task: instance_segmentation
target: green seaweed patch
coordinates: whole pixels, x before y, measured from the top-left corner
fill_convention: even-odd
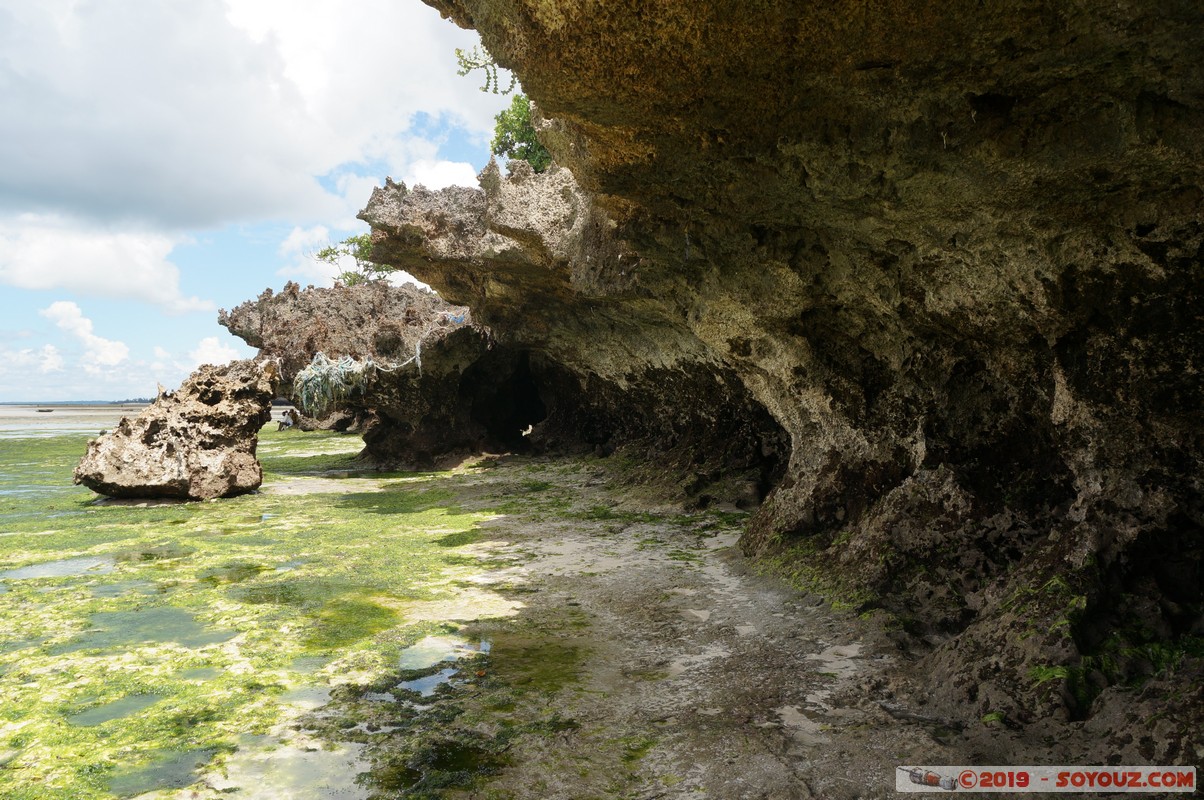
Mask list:
[[[435,541],[436,544],[442,547],[454,548],[472,544],[481,540],[481,534],[476,529],[472,530],[446,534]]]
[[[215,585],[241,583],[257,577],[262,573],[273,569],[263,564],[236,560],[201,570],[198,574],[198,580]]]
[[[500,770],[506,763],[495,740],[476,732],[460,731],[454,736],[424,738],[407,761],[382,764],[371,772],[367,781],[376,789],[415,800],[435,799],[445,797],[448,790],[470,788],[484,777]]]
[[[261,459],[266,473],[269,469],[272,474],[283,476],[301,476],[318,475],[333,472],[359,471],[364,469],[363,463],[358,461],[354,454],[340,453],[322,453],[320,454],[290,456],[286,455],[266,455]]]
[[[622,747],[622,759],[624,763],[630,764],[642,760],[657,743],[655,738],[644,736],[631,736],[622,738],[617,741]]]
[[[1196,662],[1204,657],[1204,637],[1185,635],[1168,640],[1153,639],[1149,631],[1141,626],[1131,626],[1114,632],[1091,652],[1082,655],[1077,664],[1034,667],[1029,673],[1035,687],[1054,679],[1060,679],[1074,701],[1076,713],[1084,716],[1088,714],[1092,704],[1105,686],[1118,685],[1136,689],[1155,677],[1173,673],[1187,662]]]
[[[657,515],[644,512],[625,511],[614,506],[596,504],[583,509],[574,509],[566,513],[567,517],[590,521],[611,521],[631,523],[646,523],[659,521]]]
[[[804,540],[763,558],[757,564],[758,570],[784,579],[799,591],[825,597],[834,610],[846,610],[861,611],[875,602],[875,596],[864,584],[845,574],[825,556],[820,544],[813,540]]]
[[[586,648],[579,642],[554,638],[531,639],[520,636],[501,636],[494,639],[488,662],[488,668],[495,679],[521,693],[534,692],[543,695],[552,695],[577,682],[582,674],[587,653]]]
[[[108,780],[108,790],[120,798],[132,797],[155,790],[184,788],[193,784],[199,779],[198,770],[216,755],[217,749],[202,749],[180,750],[166,749],[152,754],[144,765],[116,770]]]
[[[185,558],[197,552],[197,548],[185,545],[178,542],[166,542],[140,546],[124,551],[119,552],[114,556],[117,562],[143,562],[166,561]],[[184,524],[185,520],[176,520],[167,524]]]
[[[1006,724],[1007,720],[1006,714],[1001,711],[991,711],[981,717],[981,723],[988,725],[997,723]]]
[[[469,649],[457,648],[458,658],[438,660],[438,649],[425,650],[422,659],[437,659],[415,669],[398,669],[367,684],[340,687],[332,705],[304,721],[329,735],[366,743],[373,769],[363,777],[366,786],[383,796],[412,798],[443,797],[450,791],[471,789],[509,764],[514,745],[530,738],[551,740],[565,732],[578,730],[578,723],[558,712],[557,696],[577,688],[590,650],[585,642],[556,632],[572,628],[576,616],[569,614],[532,624],[522,620],[486,623],[459,629],[445,625],[430,632],[469,643]],[[621,748],[606,744],[615,766],[624,764]]]
[[[4,581],[0,610],[0,751],[11,755],[0,774],[0,797],[36,800],[91,800],[187,785],[205,761],[219,765],[246,734],[266,734],[294,712],[285,707],[287,688],[320,685],[333,676],[386,674],[399,648],[442,629],[436,624],[405,619],[404,602],[439,597],[450,591],[449,575],[477,562],[459,549],[475,539],[474,528],[494,513],[483,498],[480,511],[466,511],[453,504],[454,493],[434,484],[456,480],[450,473],[419,479],[403,475],[378,491],[348,496],[332,481],[332,491],[300,495],[254,494],[213,502],[162,505],[98,502],[94,493],[71,485],[71,470],[85,450],[87,436],[0,440],[0,486],[34,485],[36,492],[0,494],[0,570],[74,559],[110,566],[105,569]],[[313,468],[345,464],[348,454],[302,455],[306,448],[351,446],[333,436],[299,436],[286,443],[281,436],[264,448],[266,480],[279,482]]]
[[[591,654],[584,612],[487,622],[471,633],[446,624],[405,618],[409,601],[445,598],[480,560],[468,547],[485,538],[479,527],[509,503],[524,520],[569,510],[572,501],[553,487],[600,476],[587,466],[518,461],[503,474],[487,464],[451,473],[373,475],[372,491],[342,491],[339,479],[303,482],[308,494],[260,493],[214,502],[155,507],[93,503],[90,493],[68,488],[10,509],[18,521],[0,537],[0,565],[18,566],[71,557],[110,559],[113,573],[15,581],[0,599],[0,632],[33,642],[30,646],[0,657],[0,751],[16,754],[0,775],[0,797],[110,799],[114,790],[178,792],[202,770],[221,770],[225,760],[246,738],[274,731],[296,711],[295,698],[333,698],[329,706],[296,722],[333,740],[365,743],[374,766],[364,785],[377,794],[438,797],[477,785],[530,743],[537,751],[568,730],[596,745],[579,766],[595,775],[600,797],[629,792],[635,768],[655,743],[645,738],[611,742],[605,730],[583,730],[561,709],[591,700],[582,681]],[[278,484],[300,476],[353,474],[355,442],[335,434],[264,433],[261,440],[266,481]],[[600,505],[594,530],[620,530],[634,522],[654,520],[693,529],[682,531],[680,554],[688,559],[703,539],[736,524],[704,513],[677,520]],[[424,637],[438,633],[492,641],[490,653],[436,663],[418,674],[401,672],[400,653]],[[147,629],[142,623],[149,612],[198,635],[220,633],[228,639],[206,643]],[[450,671],[427,696],[415,699],[397,684]],[[81,436],[53,479],[66,484],[84,441]],[[122,553],[145,553],[170,544],[181,548],[179,556],[120,558]],[[64,516],[38,519],[33,509],[59,503]],[[92,712],[96,725],[72,724],[71,717]]]
[[[302,641],[307,648],[321,650],[333,650],[345,647],[400,624],[401,616],[396,610],[367,599],[344,597],[327,604],[318,612],[313,627]]]
[[[428,488],[423,485],[416,485],[408,483],[385,484],[380,492],[368,492],[344,494],[339,496],[336,503],[340,509],[386,515],[405,515],[437,510],[447,515],[466,513],[454,505],[454,493],[448,489]]]

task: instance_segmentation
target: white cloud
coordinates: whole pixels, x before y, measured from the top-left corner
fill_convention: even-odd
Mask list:
[[[314,253],[332,243],[330,230],[325,225],[317,225],[309,228],[294,227],[279,247],[279,253],[288,259],[288,263],[275,272],[279,276],[295,280],[303,284],[312,284],[322,286],[332,286],[335,277],[343,271],[354,267],[353,259],[347,258],[348,266],[338,266],[316,260]]]
[[[279,250],[281,254],[291,259],[290,263],[276,271],[279,276],[318,286],[332,286],[338,276],[344,272],[356,270],[355,259],[349,256],[342,256],[336,264],[317,260],[313,255],[319,250],[331,243],[332,237],[327,227],[318,225],[308,229],[294,228],[281,244]],[[431,288],[407,272],[399,270],[388,275],[386,280],[395,285],[410,283],[425,289]]]
[[[485,144],[499,104],[496,96],[477,91],[477,77],[456,75],[454,51],[478,40],[420,3],[377,0],[128,0],[118,3],[0,1],[0,106],[11,111],[0,116],[0,205],[16,211],[54,211],[92,220],[136,220],[164,229],[218,226],[229,222],[272,217],[327,219],[343,211],[348,199],[324,190],[317,179],[352,164],[375,164],[392,174],[405,175],[414,159],[434,156],[427,134],[412,128],[416,113],[455,121]]]
[[[240,353],[234,348],[221,343],[217,337],[206,337],[199,342],[196,348],[189,352],[188,357],[191,362],[190,368],[194,369],[205,364],[221,366],[241,357]]]
[[[336,266],[310,259],[299,258],[294,262],[279,269],[276,274],[281,277],[294,281],[303,286],[310,286],[329,287],[333,285],[336,277],[344,270]]]
[[[408,272],[403,270],[399,270],[388,275],[387,279],[392,285],[399,286],[407,284],[412,284],[418,288],[434,292],[431,286],[419,280]]]
[[[404,181],[411,186],[421,184],[432,191],[451,186],[463,186],[475,188],[479,185],[477,179],[477,170],[470,164],[462,162],[419,160],[412,165]]]
[[[47,344],[42,347],[38,355],[40,360],[38,367],[38,371],[44,374],[63,371],[64,361],[61,355],[53,345]]]
[[[236,349],[221,344],[217,337],[205,338],[184,356],[174,357],[164,346],[153,347],[154,359],[125,358],[116,364],[99,365],[88,352],[87,345],[73,352],[70,347],[64,352],[49,343],[38,348],[7,345],[0,340],[0,401],[77,400],[109,400],[154,396],[157,382],[170,389],[177,387],[201,363],[220,363],[245,355]],[[67,321],[67,331],[74,336],[77,329],[87,334],[87,326],[79,323],[71,309],[60,306],[53,313]],[[248,356],[253,354],[252,350],[237,344]]]
[[[179,269],[166,258],[181,238],[161,234],[82,229],[58,217],[24,214],[14,219],[0,220],[0,283],[24,289],[65,289],[82,294],[139,299],[159,306],[171,313],[214,309],[213,303],[194,297],[185,297],[181,294]]]
[[[6,108],[21,109],[0,119],[1,200],[19,203],[19,210],[51,208],[87,218],[153,221],[167,227],[216,224],[277,206],[295,209],[322,202],[323,193],[304,166],[306,149],[303,136],[277,137],[284,127],[305,123],[290,85],[269,79],[281,69],[272,48],[255,46],[231,29],[217,0],[70,4],[58,6],[2,0],[9,20],[0,26],[0,50],[7,56],[0,68],[0,99]]]
[[[31,300],[20,290],[64,292],[101,319],[102,309],[80,298],[136,299],[172,313],[214,309],[209,297],[229,305],[230,286],[250,275],[263,242],[244,240],[248,253],[220,232],[297,226],[296,246],[323,229],[334,242],[364,228],[354,216],[386,174],[435,187],[469,180],[471,167],[447,159],[474,159],[442,148],[448,140],[479,142],[482,160],[502,99],[479,91],[480,76],[457,76],[454,49],[476,45],[478,36],[441,19],[435,10],[414,0],[129,0],[118,2],[0,0],[0,230],[0,328],[26,328],[43,299]],[[1,381],[0,396],[19,388],[30,397],[123,397],[152,391],[158,365],[178,371],[189,345],[207,334],[196,315],[182,319],[171,341],[132,331],[136,324],[162,324],[155,313],[122,319],[120,337],[129,342],[160,340],[178,355],[138,361],[137,353],[111,366],[125,344],[99,337],[59,342],[50,352],[1,329],[0,358],[19,353],[31,382]],[[339,268],[314,262],[301,249],[287,253],[289,277],[328,286]],[[208,284],[203,298],[192,293],[202,273]],[[84,368],[104,373],[83,375],[75,361],[87,351]],[[265,277],[281,264],[264,264]]]
[[[408,128],[412,113],[448,114],[479,134],[483,142],[492,129],[499,99],[477,91],[480,76],[462,77],[456,74],[455,47],[468,48],[478,42],[477,34],[457,28],[432,9],[416,3],[400,3],[395,0],[359,0],[351,5],[340,0],[226,0],[229,21],[260,44],[270,44],[279,58],[284,78],[294,85],[308,110],[355,143],[356,148],[378,153],[389,150],[388,142]]]
[[[309,228],[295,227],[280,245],[280,251],[282,255],[308,254],[324,247],[330,243],[330,231],[325,225],[317,225]]]
[[[47,343],[37,350],[30,348],[23,348],[19,350],[12,350],[0,345],[0,375],[28,373],[33,369],[42,374],[54,373],[63,371],[64,361],[57,348]]]
[[[0,393],[0,399],[13,401],[68,400],[113,400],[141,397],[154,396],[157,379],[161,379],[157,369],[141,360],[128,359],[115,366],[97,367],[84,364],[82,372],[70,368],[44,372],[38,368],[36,376],[32,371],[36,367],[43,353],[24,351],[25,364],[9,361],[13,353],[0,347]],[[163,380],[164,384],[178,385],[180,380],[175,370],[171,370],[169,380]],[[85,379],[80,381],[81,373]]]
[[[92,321],[84,316],[78,305],[69,301],[57,301],[38,313],[54,322],[61,329],[78,339],[85,346],[84,369],[89,372],[98,371],[99,366],[115,366],[129,358],[129,348],[122,342],[103,338],[94,334]]]
[[[347,173],[338,176],[336,180],[337,189],[341,196],[346,198],[344,212],[341,216],[332,219],[333,227],[341,231],[350,231],[361,229],[364,223],[359,220],[357,215],[366,205],[374,189],[382,184],[383,180],[377,177]],[[388,175],[395,174],[389,171]]]

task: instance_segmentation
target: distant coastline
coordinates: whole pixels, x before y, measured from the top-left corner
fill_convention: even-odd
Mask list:
[[[152,398],[136,398],[132,399],[114,401],[102,400],[54,401],[0,401],[0,406],[24,406],[57,407],[101,406],[146,405],[152,402]]]
[[[136,415],[145,407],[144,403],[103,401],[97,403],[67,402],[35,403],[0,403],[0,441],[15,438],[55,436],[84,433],[95,435],[100,431],[110,429],[119,423],[123,417]]]

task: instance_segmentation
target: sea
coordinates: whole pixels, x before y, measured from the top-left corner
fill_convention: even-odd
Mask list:
[[[145,403],[64,403],[42,404],[7,404],[0,404],[0,439],[44,437],[86,433],[96,434],[115,427],[122,417],[136,415],[145,407]]]

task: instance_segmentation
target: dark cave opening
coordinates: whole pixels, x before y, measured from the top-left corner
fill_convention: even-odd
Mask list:
[[[471,418],[483,427],[494,444],[512,451],[522,451],[528,448],[526,434],[533,426],[547,418],[547,410],[531,367],[529,353],[525,351],[518,352],[496,348],[486,358],[482,358],[464,371],[460,384],[461,396],[468,396]]]

